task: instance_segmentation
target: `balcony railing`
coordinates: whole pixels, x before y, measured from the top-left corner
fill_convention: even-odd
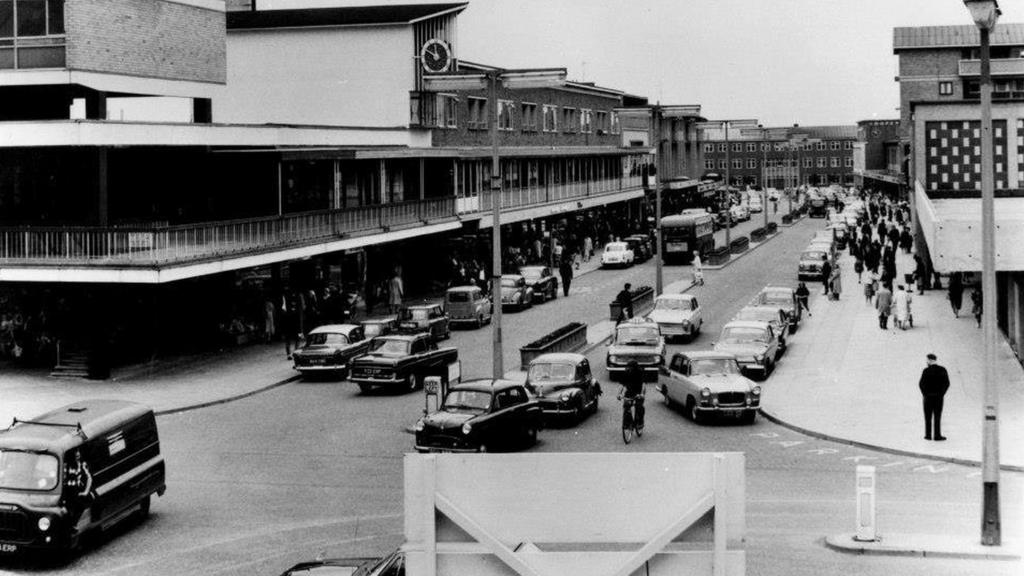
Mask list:
[[[32,227],[0,228],[0,263],[109,266],[147,266],[173,264],[257,253],[320,243],[349,236],[386,231],[392,228],[456,219],[455,197],[441,198],[337,210],[317,211],[277,216],[172,226],[138,227]]]
[[[516,187],[502,191],[502,208],[512,208],[538,205],[567,200],[612,193],[642,187],[644,179],[640,176],[627,176],[621,178],[601,179],[569,183]],[[479,209],[484,211],[493,209],[492,197],[490,193],[480,194]]]
[[[1003,76],[1007,75],[1018,76],[1024,75],[1024,58],[1010,58],[1006,59],[991,59],[991,74],[994,76]],[[959,60],[959,75],[964,76],[975,77],[980,76],[980,60]]]

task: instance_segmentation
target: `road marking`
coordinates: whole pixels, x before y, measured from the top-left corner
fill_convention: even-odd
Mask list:
[[[765,438],[775,438],[779,437],[779,434],[774,432],[764,432],[762,433],[751,433],[751,436],[755,436]]]
[[[849,460],[858,463],[862,460],[877,460],[877,457],[869,456],[852,456],[848,457],[844,457],[843,460],[845,461]]]
[[[913,472],[922,471],[926,470],[934,474],[941,473],[950,469],[946,466],[938,465],[930,465],[924,465],[913,468]]]
[[[832,454],[838,453],[837,449],[826,448],[828,449],[814,449],[808,450],[809,453],[813,453],[817,455]]]
[[[786,448],[788,448],[806,443],[803,441],[775,441],[771,443],[780,445]]]
[[[902,461],[897,461],[878,466],[882,468],[897,466],[906,463]]]

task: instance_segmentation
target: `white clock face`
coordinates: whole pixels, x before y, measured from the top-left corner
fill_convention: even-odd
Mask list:
[[[434,73],[440,73],[447,72],[451,65],[451,52],[449,46],[443,41],[436,38],[426,41],[421,51],[421,60],[424,70]]]

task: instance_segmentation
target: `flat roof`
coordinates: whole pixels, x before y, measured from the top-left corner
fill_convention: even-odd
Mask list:
[[[468,6],[468,2],[460,3],[388,5],[290,9],[227,12],[227,30],[362,26],[408,24],[449,13],[459,13]]]
[[[915,49],[972,47],[980,45],[980,36],[976,25],[964,25],[908,27],[896,27],[893,31],[893,51]],[[990,42],[992,46],[1003,45],[1024,45],[1024,23],[1006,23],[997,25],[990,35]]]

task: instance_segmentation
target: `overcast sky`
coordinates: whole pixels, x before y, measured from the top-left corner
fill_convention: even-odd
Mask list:
[[[704,116],[715,119],[756,118],[768,125],[848,124],[871,118],[897,118],[896,57],[891,53],[893,27],[972,23],[962,0],[472,0],[459,18],[459,58],[506,67],[567,67],[570,79],[590,81],[668,104],[702,104]],[[262,9],[311,6],[428,3],[414,0],[357,1],[347,0],[257,0]],[[1003,22],[1020,22],[1024,16],[1022,1],[1002,0]]]

